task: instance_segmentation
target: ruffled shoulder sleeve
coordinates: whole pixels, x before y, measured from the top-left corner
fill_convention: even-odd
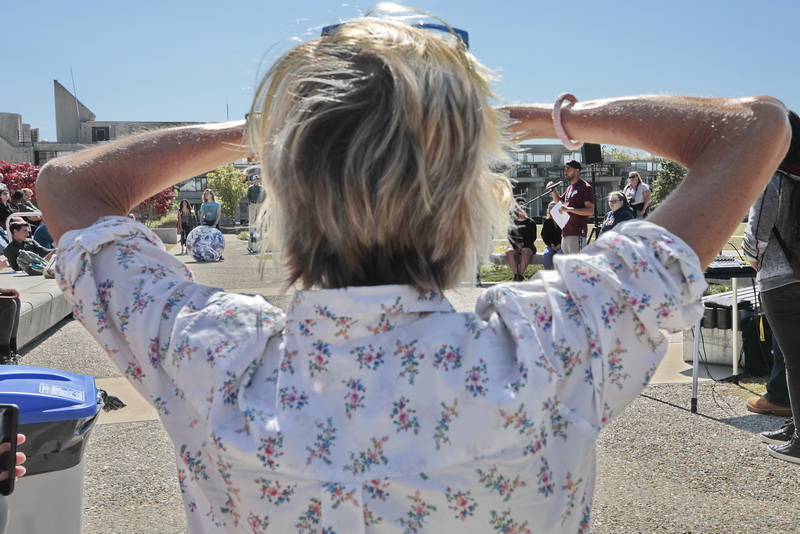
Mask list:
[[[555,271],[544,271],[531,283],[503,285],[487,292],[477,305],[477,313],[486,320],[497,313],[515,341],[519,363],[529,369],[538,369],[548,382],[555,383],[561,399],[594,423],[603,424],[630,403],[647,386],[669,343],[660,330],[677,331],[693,326],[702,314],[701,297],[706,285],[697,256],[682,240],[658,226],[642,221],[632,221],[625,224],[621,232],[609,232],[578,254],[555,256]]]
[[[143,225],[122,217],[105,217],[88,228],[67,233],[61,238],[56,267],[58,283],[72,304],[75,317],[83,324],[140,392],[164,412],[169,410],[166,399],[178,397],[199,402],[192,404],[202,411],[216,391],[226,395],[235,395],[236,384],[257,367],[271,337],[282,330],[285,322],[283,311],[269,304],[263,297],[233,294],[195,283],[189,269],[165,250],[159,239]]]

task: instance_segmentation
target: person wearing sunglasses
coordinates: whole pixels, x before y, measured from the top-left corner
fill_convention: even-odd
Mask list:
[[[613,191],[608,196],[608,204],[610,209],[606,214],[600,230],[601,234],[612,229],[621,222],[634,219],[636,217],[628,204],[627,199],[622,191]]]
[[[463,41],[389,17],[364,16],[290,50],[273,65],[258,86],[248,120],[152,131],[47,162],[41,171],[36,194],[59,247],[58,278],[81,321],[140,392],[154,402],[173,441],[190,532],[276,531],[405,532],[588,531],[595,483],[595,444],[599,431],[639,395],[667,349],[661,329],[678,330],[692,326],[702,314],[703,270],[728,238],[787,150],[788,130],[784,105],[769,97],[726,99],[655,95],[553,104],[491,107],[491,74],[468,50]],[[511,183],[499,170],[510,160],[503,147],[514,140],[557,137],[572,145],[574,140],[634,147],[669,157],[689,169],[685,180],[648,220],[628,222],[624,233],[611,232],[524,284],[499,284],[483,291],[473,312],[456,312],[444,294],[474,276],[477,261],[492,253],[494,236],[510,224]],[[271,237],[283,264],[286,284],[300,287],[284,311],[260,296],[235,294],[199,285],[149,230],[124,216],[142,199],[184,179],[251,154],[261,159]]]

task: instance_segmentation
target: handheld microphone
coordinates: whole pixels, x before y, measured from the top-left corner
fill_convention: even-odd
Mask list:
[[[563,182],[561,181],[559,181],[552,186],[548,188],[547,188],[545,192],[549,193],[551,192],[559,186],[563,184]]]

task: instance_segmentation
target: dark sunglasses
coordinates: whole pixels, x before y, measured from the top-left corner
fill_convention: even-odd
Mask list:
[[[441,24],[419,22],[417,23],[410,23],[409,25],[414,27],[429,30],[439,31],[447,34],[454,35],[469,49],[469,35],[467,31]],[[321,36],[327,36],[336,31],[343,23],[338,23],[336,24],[327,25],[322,28]]]

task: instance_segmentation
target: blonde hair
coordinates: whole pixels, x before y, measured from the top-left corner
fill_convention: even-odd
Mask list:
[[[215,202],[216,200],[215,198],[215,194],[213,190],[207,188],[203,193],[201,197],[201,198],[203,202],[207,202],[206,197],[207,194],[210,194],[211,198],[210,202]]]
[[[548,205],[546,211],[546,218],[552,218],[552,211],[556,204],[556,202],[554,201],[550,201]]]
[[[492,170],[508,161],[502,149],[504,116],[490,105],[490,73],[459,43],[398,21],[365,17],[346,22],[327,36],[297,46],[279,59],[261,81],[251,110],[248,133],[252,151],[262,156],[262,176],[268,195],[258,217],[263,235],[269,235],[283,255],[288,285],[298,281],[304,288],[395,284],[410,284],[420,289],[442,290],[474,277],[476,260],[491,252],[493,230],[509,224],[510,184],[505,176]]]

